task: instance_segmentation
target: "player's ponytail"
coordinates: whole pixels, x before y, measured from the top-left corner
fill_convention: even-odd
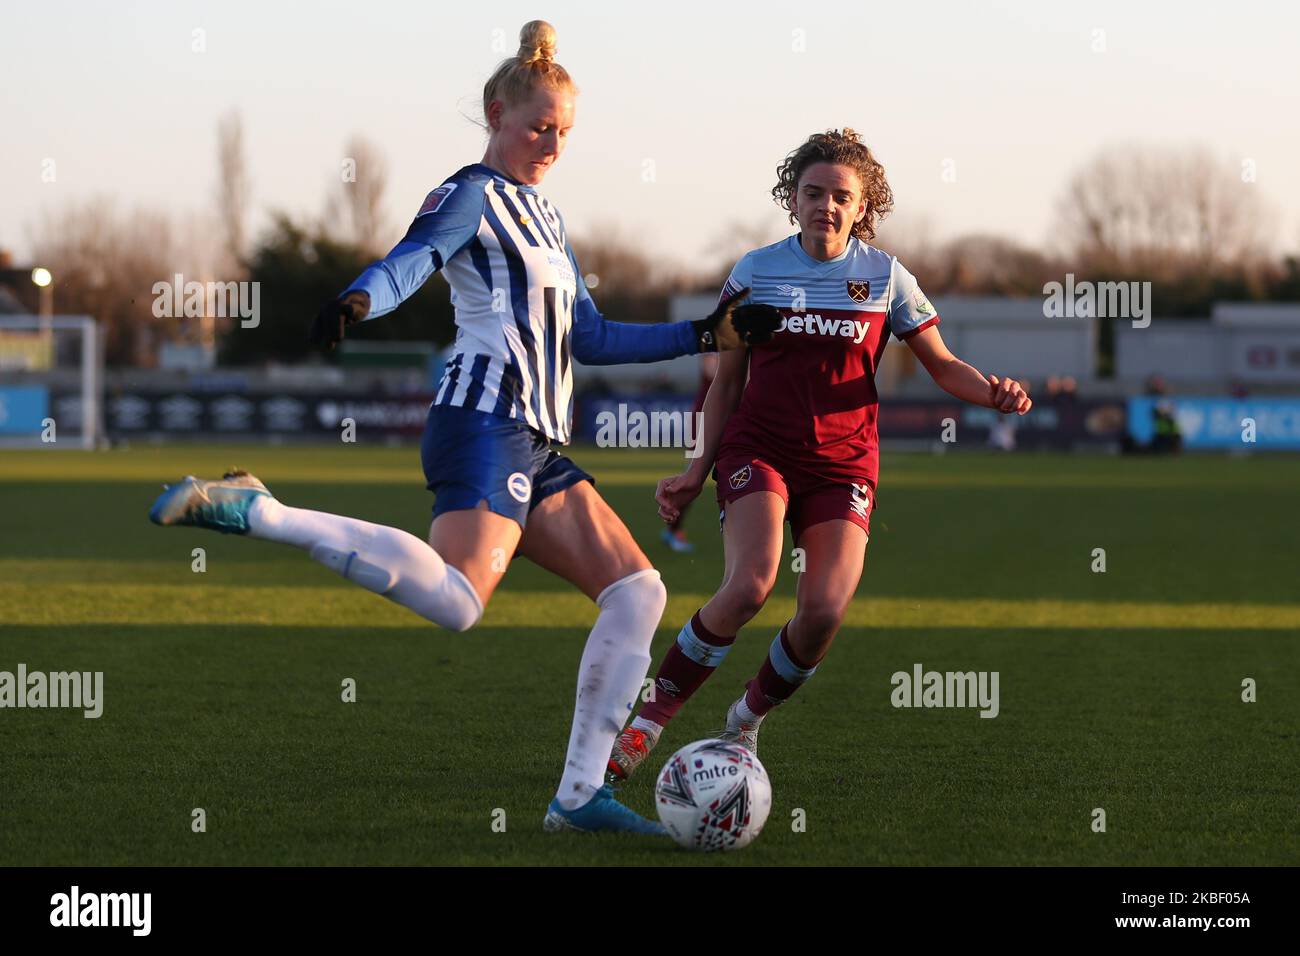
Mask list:
[[[520,46],[517,54],[503,61],[494,72],[485,85],[483,93],[483,110],[486,118],[491,101],[499,100],[510,106],[527,97],[536,87],[576,92],[576,87],[567,71],[553,59],[557,50],[556,31],[547,21],[533,20],[524,25],[520,32]]]

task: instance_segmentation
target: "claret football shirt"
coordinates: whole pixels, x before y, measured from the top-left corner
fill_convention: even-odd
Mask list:
[[[771,342],[751,348],[748,383],[740,404],[724,428],[719,455],[755,454],[786,461],[831,480],[868,478],[874,487],[878,473],[877,396],[874,376],[890,333],[903,341],[940,320],[911,274],[894,257],[852,237],[843,255],[823,263],[804,252],[797,235],[746,254],[735,266],[722,293],[724,297],[750,286],[749,301],[776,306],[785,318]]]

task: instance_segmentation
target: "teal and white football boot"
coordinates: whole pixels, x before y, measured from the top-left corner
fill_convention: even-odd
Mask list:
[[[575,831],[580,832],[627,832],[646,835],[667,836],[667,830],[660,824],[646,819],[617,801],[612,787],[607,784],[600,788],[589,802],[574,810],[564,810],[555,799],[549,806],[543,822],[543,829],[547,832]]]
[[[201,527],[225,533],[248,534],[248,512],[253,502],[262,496],[271,497],[270,492],[259,479],[245,471],[232,469],[219,480],[203,480],[189,475],[177,484],[168,486],[153,504],[149,514],[150,520],[159,525],[168,526],[176,525]]]

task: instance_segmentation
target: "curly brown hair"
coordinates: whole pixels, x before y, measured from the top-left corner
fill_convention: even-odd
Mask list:
[[[814,134],[787,156],[777,169],[778,181],[771,191],[777,204],[788,211],[791,224],[798,221],[790,206],[801,176],[809,166],[821,162],[846,165],[856,172],[863,186],[863,198],[867,206],[866,215],[851,228],[852,235],[865,242],[875,238],[875,224],[892,210],[893,196],[883,168],[852,128]]]

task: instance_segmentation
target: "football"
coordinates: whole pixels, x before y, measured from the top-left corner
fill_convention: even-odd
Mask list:
[[[751,843],[761,832],[771,809],[771,788],[767,772],[754,754],[740,744],[714,739],[707,739],[690,744],[677,751],[661,770],[656,785],[656,804],[660,820],[678,844],[689,849],[710,851],[740,849]]]

